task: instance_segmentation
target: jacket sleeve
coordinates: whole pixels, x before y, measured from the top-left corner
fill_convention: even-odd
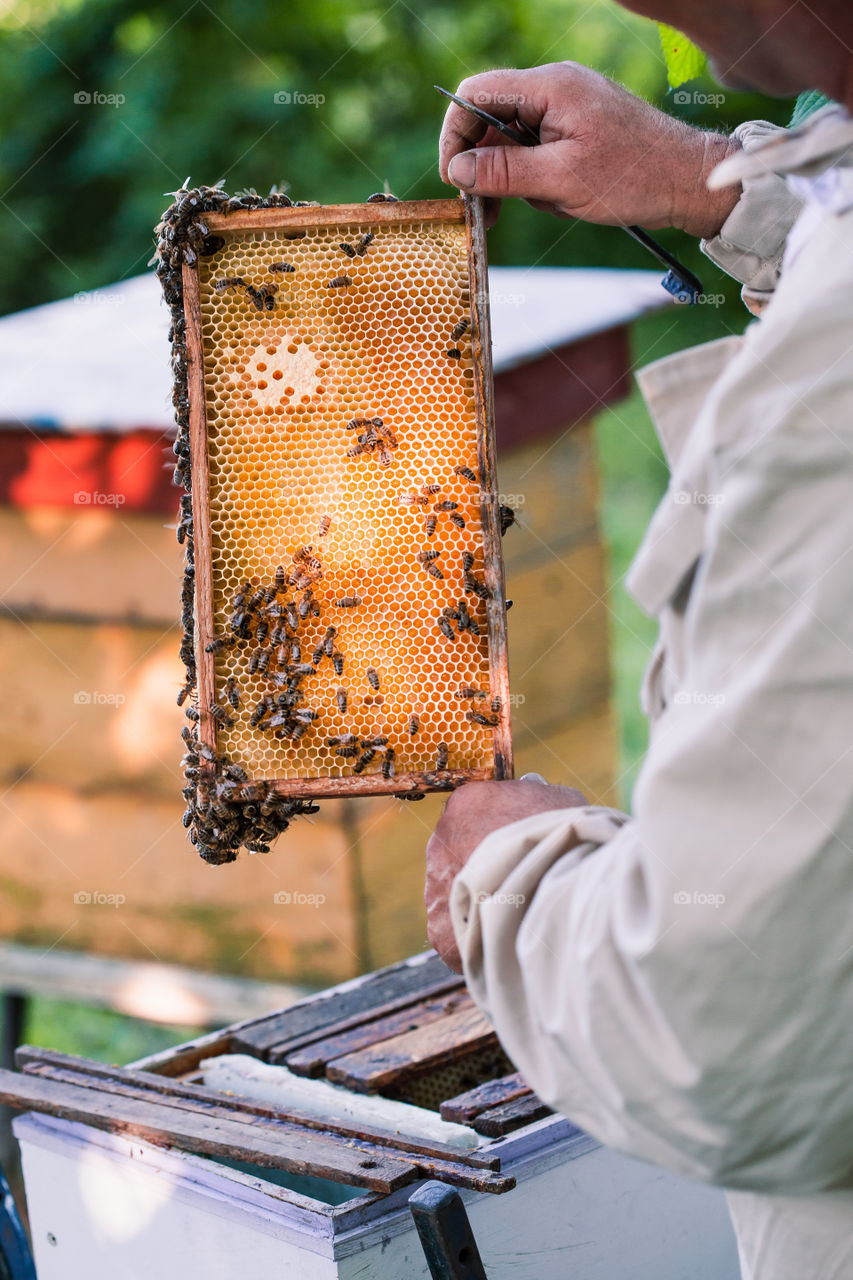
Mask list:
[[[851,1184],[853,1165],[853,600],[853,399],[849,355],[853,260],[853,213],[842,237],[827,230],[820,253],[805,253],[774,299],[774,317],[748,329],[742,349],[715,387],[696,429],[709,431],[716,503],[707,510],[705,542],[685,613],[686,653],[682,688],[659,719],[636,791],[633,819],[597,807],[538,814],[487,836],[453,884],[451,911],[470,989],[493,1023],[511,1059],[544,1100],[608,1145],[694,1178],[752,1190],[801,1193]],[[825,286],[811,307],[802,308],[802,295],[819,278]]]
[[[802,204],[789,190],[784,177],[769,172],[744,178],[742,195],[716,237],[701,241],[702,252],[725,272],[743,284],[742,296],[746,305],[757,314],[768,302],[778,281],[787,237],[802,208]],[[747,152],[753,150],[784,130],[765,121],[746,122],[735,129],[733,135]]]

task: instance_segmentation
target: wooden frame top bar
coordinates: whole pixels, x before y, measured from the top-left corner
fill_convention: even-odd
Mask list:
[[[465,209],[462,199],[454,199],[379,202],[345,205],[317,205],[238,210],[230,213],[205,215],[205,222],[211,231],[263,230],[270,226],[315,226],[346,223],[386,223],[426,221],[465,223]]]

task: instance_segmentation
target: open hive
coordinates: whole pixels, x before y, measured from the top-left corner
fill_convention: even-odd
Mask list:
[[[209,822],[205,847],[229,820],[229,805],[265,806],[266,829],[246,842],[251,849],[303,802],[322,796],[389,793],[414,797],[473,778],[504,777],[511,771],[502,563],[494,459],[487,295],[481,209],[477,201],[381,202],[339,207],[262,205],[201,188],[197,200],[195,251],[170,258],[176,343],[177,407],[187,413],[188,457],[177,444],[180,478],[192,485],[192,519],[182,523],[189,536],[192,645],[188,786]]]

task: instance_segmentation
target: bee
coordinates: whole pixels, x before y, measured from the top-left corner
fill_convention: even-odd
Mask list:
[[[427,506],[429,502],[428,496],[424,494],[417,494],[412,492],[398,500],[403,505]]]
[[[372,420],[367,418],[359,417],[355,417],[346,424],[346,431],[352,431],[372,424]]]
[[[448,499],[437,501],[433,506],[433,510],[437,512],[450,512],[456,510],[458,506],[458,502]]]
[[[264,589],[258,589],[252,596],[247,605],[247,611],[251,613],[257,611],[264,601],[266,593]]]
[[[261,674],[266,673],[270,665],[272,655],[270,649],[265,648],[258,651],[258,660],[256,666],[257,672]]]
[[[440,742],[437,749],[436,762],[435,767],[437,771],[443,771],[447,769],[449,748],[447,742]]]
[[[493,728],[497,726],[499,722],[498,716],[489,716],[476,711],[467,711],[465,718],[468,720],[481,726]]]
[[[205,236],[199,251],[201,256],[208,257],[213,255],[221,250],[225,245],[225,241],[223,237],[209,234]]]
[[[187,707],[184,712],[185,717],[194,722],[198,722],[200,719],[200,714],[198,709],[194,707]]]
[[[217,636],[205,646],[205,652],[213,654],[217,654],[221,652],[225,649],[231,648],[236,642],[236,636],[226,637]]]
[[[460,612],[458,609],[451,606],[445,606],[442,610],[442,615],[459,623],[461,617]]]
[[[335,674],[339,676],[342,675],[344,666],[344,655],[336,650],[332,655],[333,665]]]
[[[408,729],[410,736],[415,737],[418,733],[420,729],[420,721],[417,715],[412,714],[410,718]]]
[[[354,258],[358,255],[356,249],[350,244],[346,242],[339,243],[339,248],[350,258]]]
[[[427,538],[431,538],[435,533],[437,525],[437,516],[434,514],[430,514],[427,518],[425,532]]]
[[[517,522],[514,510],[510,507],[505,505],[500,505],[499,510],[500,533],[503,537],[508,529]]]
[[[375,237],[375,233],[371,231],[362,235],[355,248],[354,256],[362,256]]]
[[[460,360],[462,354],[461,350],[455,347],[447,348],[445,355],[452,360]]]
[[[375,737],[362,740],[361,743],[361,747],[365,750],[369,748],[378,748],[387,746],[388,740],[387,736],[375,736]]]
[[[377,691],[380,689],[380,679],[379,675],[375,669],[370,666],[367,670],[367,679],[372,688]]]
[[[381,465],[386,468],[392,465],[392,456],[387,446],[383,445],[379,449],[379,457]]]
[[[193,681],[187,681],[180,690],[177,696],[177,706],[182,706],[192,691],[193,687]]]
[[[276,591],[283,591],[285,586],[286,578],[285,570],[283,565],[279,565],[276,569],[274,579]]]
[[[229,716],[225,708],[219,704],[211,702],[208,709],[215,722],[225,728],[230,728],[235,722],[233,718]]]
[[[283,235],[285,239],[292,240],[298,240],[306,237],[307,233],[305,230],[297,230],[299,231],[284,232]]]
[[[270,852],[270,845],[262,841],[250,840],[244,840],[244,846],[248,852],[265,854]]]
[[[461,318],[456,324],[452,330],[450,335],[451,341],[455,342],[465,334],[469,327],[469,322],[467,318]]]
[[[296,606],[292,602],[288,602],[286,609],[286,618],[287,624],[292,632],[297,632],[299,628],[299,615]]]
[[[256,640],[259,645],[263,645],[269,633],[269,623],[267,619],[263,618],[258,620],[256,631]]]
[[[425,799],[425,793],[421,792],[416,789],[412,790],[412,791],[400,793],[394,793],[394,798],[413,802]]]
[[[312,675],[316,675],[316,669],[311,663],[297,663],[290,666],[289,670],[292,675],[298,675],[299,677]]]
[[[291,264],[285,261],[281,261],[271,264],[268,268],[269,272],[287,273],[291,273],[295,272],[295,267]]]
[[[324,655],[324,651],[322,643],[321,643],[315,647],[312,653],[312,662],[314,666],[318,666]]]
[[[348,448],[345,455],[350,458],[354,458],[359,456],[366,451],[364,443],[356,443]]]
[[[482,599],[490,599],[490,593],[486,585],[470,573],[465,573],[463,580],[465,590],[470,594],[474,594]]]
[[[352,745],[343,745],[335,748],[335,754],[342,757],[347,758],[352,757],[358,754],[360,750],[358,744]]]
[[[456,527],[463,530],[466,526],[465,519],[457,512],[451,512],[448,517]]]
[[[301,663],[301,644],[296,638],[291,642],[290,649],[290,653],[291,661],[295,663]]]
[[[214,283],[214,290],[221,293],[232,288],[248,288],[247,282],[239,276],[223,278]]]
[[[481,700],[485,699],[487,696],[485,692],[473,686],[463,686],[456,691],[455,696],[460,699],[465,700],[472,700],[476,699]]]
[[[443,580],[445,577],[444,573],[438,565],[432,562],[425,562],[422,566],[431,577],[437,580]]]
[[[240,706],[240,698],[241,692],[235,676],[229,676],[226,681],[225,690],[226,696],[232,707],[237,711]]]
[[[473,567],[475,560],[474,555],[469,551],[463,551],[461,559],[462,559],[462,565],[463,573],[469,573]]]
[[[336,607],[348,609],[360,607],[362,601],[361,597],[354,595],[340,598],[334,601]]]
[[[327,737],[326,742],[328,746],[349,745],[357,743],[356,735],[349,734],[334,736]]]
[[[337,633],[337,628],[333,626],[329,626],[326,630],[322,644],[323,651],[327,657],[333,657],[333,643]]]
[[[417,554],[417,559],[423,566],[437,559],[440,553],[438,550],[423,550]]]
[[[354,773],[360,773],[372,762],[376,755],[376,750],[372,748],[368,748],[362,752],[354,767]]]
[[[342,288],[350,286],[352,282],[351,278],[346,275],[341,275],[328,282],[327,288]]]
[[[491,710],[493,714],[499,716],[502,712],[502,701],[499,696],[495,696],[492,700],[491,705]]]
[[[313,594],[309,586],[305,591],[301,598],[297,607],[298,618],[304,620],[308,615],[311,609]]]
[[[367,199],[366,203],[394,203],[398,202],[398,198],[386,192],[372,193]]]
[[[307,708],[293,710],[291,714],[295,720],[306,725],[309,725],[314,722],[318,714],[315,709]]]
[[[347,690],[343,688],[339,688],[336,692],[335,697],[338,708],[341,714],[345,714],[348,706],[348,697]]]
[[[446,617],[440,616],[437,620],[437,624],[443,635],[450,640],[455,640],[456,637],[451,623]]]
[[[331,517],[328,515],[323,515],[320,522],[318,537],[323,539],[327,534],[331,525]]]
[[[194,818],[194,811],[192,807],[187,807],[182,816],[182,823],[185,828],[189,828]]]
[[[479,484],[479,479],[477,473],[469,467],[464,465],[458,465],[453,468],[454,474],[469,481],[471,484]]]
[[[395,770],[394,766],[395,752],[393,747],[388,747],[384,753],[382,764],[382,777],[386,780],[393,776]]]

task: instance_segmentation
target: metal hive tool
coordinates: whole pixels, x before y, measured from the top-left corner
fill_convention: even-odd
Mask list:
[[[177,390],[179,479],[192,482],[192,519],[184,507],[193,629],[183,645],[188,664],[188,823],[204,857],[228,861],[239,843],[264,850],[273,833],[317,797],[380,794],[416,795],[511,773],[504,594],[495,467],[483,214],[476,199],[287,207],[286,198],[229,200],[221,190],[182,191],[160,228],[160,272],[173,312]]]

